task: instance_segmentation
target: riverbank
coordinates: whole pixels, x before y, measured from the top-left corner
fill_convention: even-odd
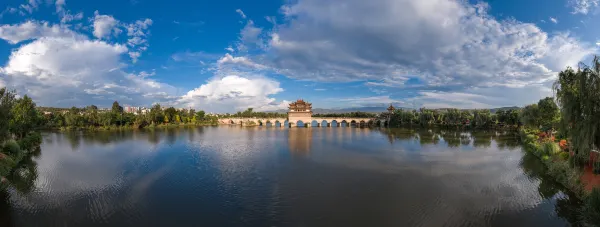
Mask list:
[[[581,168],[577,167],[575,160],[569,152],[564,140],[559,143],[555,142],[553,137],[541,137],[534,131],[523,128],[520,131],[521,140],[526,152],[533,154],[541,160],[547,168],[547,172],[554,180],[562,185],[570,191],[584,203],[581,213],[581,222],[594,226],[600,226],[600,186],[594,184],[600,179],[600,175],[596,175],[585,168]]]
[[[41,134],[37,132],[34,132],[27,135],[20,139],[16,140],[11,140],[5,141],[1,147],[0,158],[0,190],[6,189],[10,184],[11,175],[15,175],[15,171],[21,164],[23,162],[31,157],[35,152],[39,150],[42,140]]]

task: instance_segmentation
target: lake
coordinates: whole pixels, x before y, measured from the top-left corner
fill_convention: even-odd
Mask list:
[[[23,166],[12,188],[2,195],[4,201],[0,207],[0,226],[512,226],[569,226],[579,202],[563,193],[563,189],[544,173],[544,166],[535,158],[522,151],[516,135],[510,132],[478,131],[347,128],[292,128],[218,126],[208,127],[109,132],[44,133],[41,152]]]

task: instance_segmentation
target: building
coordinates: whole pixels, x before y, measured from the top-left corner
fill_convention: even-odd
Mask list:
[[[299,99],[297,101],[290,104],[289,103],[289,107],[288,116],[289,122],[294,122],[301,121],[306,123],[310,123],[312,120],[312,104],[304,101],[305,100]]]

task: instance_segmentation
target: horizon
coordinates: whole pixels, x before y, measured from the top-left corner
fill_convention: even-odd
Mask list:
[[[600,15],[598,5],[583,0],[473,1],[441,0],[414,1],[410,0],[365,2],[356,0],[345,0],[347,7],[339,8],[336,1],[299,0],[295,1],[265,1],[258,3],[234,0],[226,4],[215,4],[208,1],[180,1],[176,4],[154,0],[119,1],[113,0],[95,2],[68,0],[7,0],[0,4],[0,86],[16,90],[18,95],[27,95],[41,106],[66,108],[91,105],[106,107],[116,100],[127,106],[150,106],[155,102],[167,106],[200,109],[210,112],[235,112],[249,108],[259,111],[279,111],[301,96],[323,109],[340,109],[394,105],[412,109],[427,108],[490,109],[515,106],[522,107],[554,94],[551,87],[559,72],[580,62],[589,62],[598,51],[598,33],[589,28]],[[534,15],[524,10],[541,4],[545,5]]]

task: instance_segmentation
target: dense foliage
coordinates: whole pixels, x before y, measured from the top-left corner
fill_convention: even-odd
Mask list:
[[[10,177],[18,166],[19,166],[29,158],[31,154],[38,150],[41,143],[41,138],[40,134],[33,131],[40,126],[41,120],[41,116],[36,109],[35,103],[26,95],[21,98],[16,98],[15,93],[4,88],[0,88],[0,180],[0,187],[6,187],[12,178]]]
[[[488,110],[470,110],[448,109],[430,109],[422,108],[418,110],[409,110],[399,109],[393,112],[391,115],[386,113],[381,114],[382,118],[389,118],[390,122],[389,121],[390,126],[394,127],[410,125],[421,126],[431,126],[435,125],[450,126],[464,126],[480,128],[488,128],[500,126],[519,126],[519,110],[515,109],[507,110],[501,110],[493,114]]]
[[[521,119],[524,125],[530,127],[547,131],[552,130],[558,127],[560,120],[560,111],[557,105],[551,97],[547,97],[542,99],[536,104],[532,104],[527,106],[522,110],[521,115]]]
[[[554,85],[557,100],[560,105],[560,110],[562,115],[561,130],[566,132],[570,138],[572,143],[572,147],[577,158],[588,161],[590,150],[600,147],[600,107],[600,68],[600,59],[595,56],[591,67],[583,64],[576,70],[569,68],[559,73],[558,78]]]
[[[203,124],[216,124],[217,120],[216,116],[207,116],[204,111],[196,111],[193,109],[176,109],[172,107],[167,108],[163,108],[158,104],[154,105],[150,110],[145,113],[139,111],[135,113],[127,113],[123,111],[123,107],[118,104],[115,100],[110,110],[101,111],[97,107],[93,105],[83,108],[79,108],[73,107],[67,110],[63,110],[58,112],[51,112],[43,116],[43,125],[50,128],[106,128],[129,127],[141,128],[146,127],[153,127],[163,125],[169,125],[190,124],[194,125]]]
[[[220,117],[225,118],[287,118],[287,113],[267,112],[255,112],[254,113],[253,108],[249,108],[243,112],[239,111],[234,114],[226,114],[220,115]]]

